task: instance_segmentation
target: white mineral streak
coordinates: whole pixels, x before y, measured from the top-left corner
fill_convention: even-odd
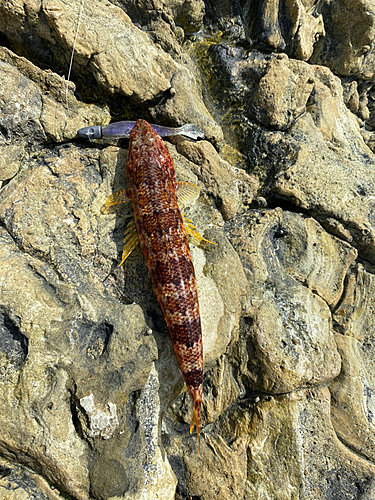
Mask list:
[[[143,453],[142,462],[145,476],[144,487],[139,500],[174,500],[177,481],[165,453],[162,455],[159,443],[159,437],[158,433],[160,413],[159,384],[158,374],[153,362],[148,379],[137,403],[137,415],[144,434],[145,445]]]
[[[107,409],[103,410],[95,407],[93,393],[80,399],[80,403],[83,409],[84,409],[89,420],[89,426],[87,433],[89,437],[94,437],[99,436],[105,439],[111,438],[115,430],[119,424],[117,416],[117,408],[115,403],[107,402]]]

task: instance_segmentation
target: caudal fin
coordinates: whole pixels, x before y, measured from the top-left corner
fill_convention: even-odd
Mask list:
[[[194,426],[196,426],[198,438],[198,455],[200,452],[200,401],[198,400],[199,401],[194,401],[193,406],[193,414],[190,429],[190,433],[192,433],[194,429]]]

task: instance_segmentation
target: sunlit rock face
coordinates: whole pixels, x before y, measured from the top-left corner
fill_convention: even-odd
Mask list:
[[[375,12],[369,2],[290,0],[123,0],[99,2],[15,0],[0,3],[0,207],[0,499],[15,500],[197,499],[273,500],[318,499],[369,500],[375,497],[374,393],[375,191],[373,56]],[[78,128],[139,118],[173,128],[191,122],[203,129],[205,138],[196,142],[180,136],[166,139],[179,180],[199,185],[200,197],[182,210],[210,243],[191,247],[200,304],[204,350],[204,371],[201,448],[198,456],[197,436],[189,433],[192,409],[161,311],[156,302],[141,254],[137,249],[119,268],[126,226],[132,217],[128,202],[105,214],[100,210],[111,193],[126,188],[125,169],[129,141],[76,139]],[[67,80],[73,47],[72,72]]]

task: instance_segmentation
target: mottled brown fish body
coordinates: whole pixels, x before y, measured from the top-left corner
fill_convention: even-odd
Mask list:
[[[187,387],[194,403],[192,427],[196,424],[199,439],[200,437],[200,404],[202,397],[203,363],[203,348],[197,290],[194,270],[181,214],[177,204],[175,170],[172,159],[164,142],[149,124],[143,120],[138,120],[130,135],[130,144],[126,169],[128,192],[133,205],[135,223],[139,238],[140,245],[158,302],[162,310]]]

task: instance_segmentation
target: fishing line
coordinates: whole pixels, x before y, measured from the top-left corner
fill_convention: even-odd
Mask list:
[[[66,108],[69,114],[68,93],[68,86],[70,79],[73,61],[75,49],[76,44],[78,36],[80,24],[82,16],[84,4],[84,0],[82,0],[78,17],[77,25],[73,46],[70,61],[69,67],[66,84]]]

